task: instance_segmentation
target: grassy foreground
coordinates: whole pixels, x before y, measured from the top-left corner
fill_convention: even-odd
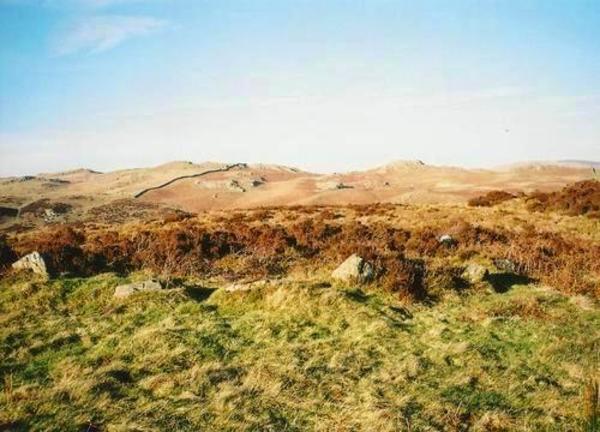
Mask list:
[[[139,294],[123,301],[112,298],[114,286],[127,280],[109,273],[89,278],[60,278],[49,282],[11,275],[0,282],[0,374],[3,390],[0,396],[0,430],[91,431],[233,430],[405,431],[585,431],[585,381],[597,374],[600,314],[596,307],[533,285],[516,285],[502,294],[483,286],[464,294],[451,294],[434,305],[403,305],[394,296],[375,290],[323,283],[317,276],[305,281],[282,279],[250,292],[226,293],[214,284],[182,280],[177,288],[163,292]]]

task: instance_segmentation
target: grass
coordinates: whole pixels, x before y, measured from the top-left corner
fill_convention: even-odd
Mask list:
[[[165,430],[288,431],[597,431],[599,422],[600,262],[600,219],[551,211],[531,213],[519,197],[490,207],[378,205],[366,206],[274,208],[232,212],[211,212],[195,215],[177,213],[150,219],[134,214],[129,222],[85,222],[0,236],[0,272],[19,255],[40,250],[54,272],[50,281],[5,272],[0,281],[0,431],[161,431]],[[367,286],[357,286],[330,281],[330,272],[351,253],[358,253],[373,264],[378,276]],[[148,272],[168,282],[168,290],[113,299],[114,288],[121,283],[148,278]],[[482,282],[468,283],[461,274],[466,266],[475,262],[492,272]],[[229,293],[222,289],[230,282],[258,281],[250,291]],[[441,247],[438,236],[450,233],[457,241],[453,247]]]
[[[55,431],[160,431],[165,430],[296,431],[435,431],[590,431],[593,396],[589,381],[597,378],[600,313],[597,307],[583,309],[559,293],[530,284],[512,285],[498,293],[490,284],[460,293],[448,292],[435,304],[406,304],[376,287],[329,286],[323,274],[277,280],[248,292],[225,293],[217,280],[180,279],[169,291],[136,295],[120,302],[111,297],[116,285],[145,275],[103,274],[88,278],[63,278],[47,281],[9,275],[0,281],[0,381],[0,430]]]

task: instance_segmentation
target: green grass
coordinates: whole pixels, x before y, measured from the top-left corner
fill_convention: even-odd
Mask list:
[[[229,293],[185,282],[188,287],[167,292],[142,294],[118,302],[111,297],[115,286],[125,280],[107,273],[88,279],[60,279],[48,282],[13,277],[0,281],[0,372],[3,388],[0,398],[0,430],[83,431],[91,425],[106,431],[218,430],[245,431],[305,431],[439,431],[582,431],[585,426],[583,393],[585,382],[597,373],[600,314],[597,308],[583,309],[559,294],[529,285],[515,286],[504,294],[482,289],[461,295],[452,294],[432,305],[404,305],[388,294],[338,285],[324,287],[316,281],[282,281],[247,293]]]

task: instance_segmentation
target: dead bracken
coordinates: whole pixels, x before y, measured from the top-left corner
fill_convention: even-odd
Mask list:
[[[215,212],[196,216],[180,212],[168,213],[159,220],[153,219],[130,223],[57,225],[12,235],[4,240],[4,256],[22,255],[38,250],[45,258],[50,272],[91,275],[107,271],[126,272],[147,269],[155,273],[176,276],[225,276],[229,278],[260,277],[289,274],[302,269],[333,269],[353,253],[373,264],[374,284],[407,298],[424,299],[432,289],[430,276],[445,268],[450,273],[456,273],[456,263],[474,256],[490,260],[511,260],[515,271],[566,292],[599,297],[598,278],[600,274],[600,244],[591,240],[563,233],[532,229],[513,229],[501,220],[493,227],[467,221],[468,217],[445,216],[416,224],[409,220],[418,210],[387,204],[362,206],[275,208],[233,213]],[[444,234],[452,238],[451,246],[439,241]]]

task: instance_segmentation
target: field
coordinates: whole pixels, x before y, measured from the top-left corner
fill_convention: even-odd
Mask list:
[[[241,211],[213,211],[194,214],[140,204],[105,206],[90,219],[35,228],[8,229],[0,244],[3,264],[36,249],[45,257],[51,278],[14,272],[6,264],[0,286],[0,373],[4,382],[0,402],[0,430],[112,431],[183,430],[458,431],[597,431],[600,324],[600,220],[597,216],[597,182],[584,182],[558,193],[505,196],[494,194],[467,204],[406,205],[396,204],[272,207]],[[366,283],[334,280],[330,273],[353,252],[373,264],[374,279]],[[164,290],[114,298],[115,286],[152,277],[162,281]],[[470,282],[464,272],[471,264],[487,270],[485,278]]]

